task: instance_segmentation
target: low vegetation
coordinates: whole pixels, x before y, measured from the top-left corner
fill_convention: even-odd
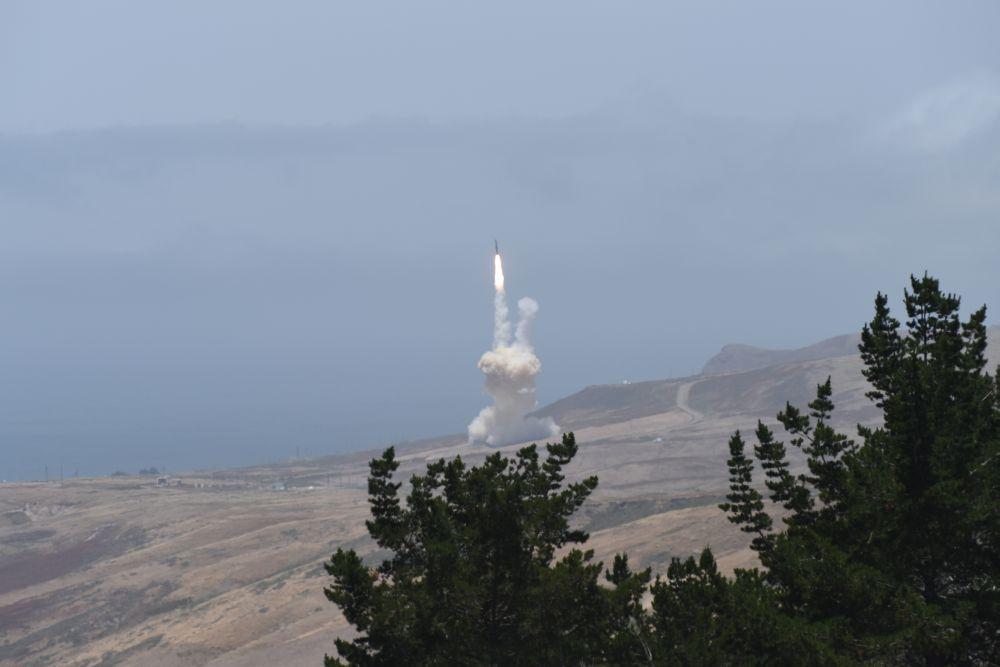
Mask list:
[[[404,504],[392,473],[399,467],[391,448],[371,463],[369,533],[392,556],[371,570],[354,551],[338,549],[325,567],[334,580],[325,593],[359,632],[354,641],[336,640],[339,658],[327,657],[327,665],[626,665],[858,664],[987,665],[1000,663],[1000,384],[985,368],[985,307],[960,321],[958,297],[942,292],[936,279],[915,277],[905,295],[905,326],[891,315],[886,296],[876,296],[874,318],[862,331],[861,353],[873,403],[882,411],[882,426],[860,429],[853,438],[832,428],[834,386],[823,382],[805,412],[789,404],[777,416],[790,444],[806,454],[805,470],[793,470],[786,444],[764,423],[757,424],[752,448],[738,432],[729,442],[730,493],[720,508],[751,537],[761,567],[723,576],[710,549],[685,560],[675,559],[661,576],[631,569],[623,553],[607,568],[584,549],[588,534],[570,528],[568,520],[598,484],[595,477],[566,484],[563,472],[578,450],[572,433],[540,452],[535,445],[520,450],[512,460],[495,453],[480,466],[467,467],[460,458],[428,464],[426,474],[414,476]]]

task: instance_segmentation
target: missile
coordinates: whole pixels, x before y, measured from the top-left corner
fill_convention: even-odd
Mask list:
[[[495,238],[495,251],[498,256],[500,254],[498,246],[498,242]]]

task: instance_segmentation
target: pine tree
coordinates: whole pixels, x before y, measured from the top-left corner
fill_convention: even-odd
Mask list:
[[[997,396],[998,379],[985,371],[985,308],[978,309],[964,322],[959,319],[960,298],[941,291],[937,280],[927,275],[913,278],[904,295],[906,329],[891,315],[886,296],[876,295],[874,319],[863,328],[860,352],[871,388],[867,395],[883,413],[882,426],[859,429],[860,445],[831,428],[833,387],[829,378],[820,385],[807,415],[789,404],[778,416],[792,443],[807,455],[807,472],[793,477],[783,444],[759,423],[754,453],[764,470],[770,500],[788,510],[783,531],[772,533],[766,549],[760,549],[764,584],[756,593],[761,601],[771,596],[782,619],[804,625],[813,638],[843,659],[913,664],[992,664],[1000,662],[1000,401]],[[752,464],[737,456],[732,441],[730,518],[752,533],[770,521],[752,493]]]
[[[720,509],[730,514],[729,520],[733,523],[740,524],[742,531],[755,534],[751,546],[755,551],[767,551],[771,549],[773,537],[769,533],[773,523],[771,518],[764,510],[763,498],[759,492],[751,486],[752,480],[753,461],[745,456],[745,444],[738,430],[729,441],[730,458],[727,462],[730,474],[730,493],[726,496],[728,501],[719,505]]]
[[[652,576],[652,571],[649,567],[638,573],[632,571],[628,564],[628,555],[618,554],[614,560],[612,569],[605,572],[605,580],[613,586],[609,596],[610,612],[608,616],[609,628],[607,632],[608,642],[600,657],[601,661],[611,665],[627,665],[648,663],[652,661],[651,639],[645,619],[643,600]]]
[[[632,573],[622,557],[606,575],[613,588],[601,586],[602,564],[594,561],[592,552],[573,547],[586,543],[587,533],[570,527],[568,520],[597,486],[596,476],[566,484],[563,471],[578,451],[573,434],[566,434],[561,443],[547,444],[544,461],[534,445],[522,449],[510,460],[495,452],[479,466],[467,467],[461,458],[428,464],[426,474],[412,476],[405,504],[399,499],[401,484],[391,480],[399,465],[392,448],[370,463],[369,496],[372,519],[365,524],[379,547],[393,554],[376,568],[369,568],[354,551],[338,549],[325,568],[335,581],[326,590],[327,597],[338,606],[360,635],[352,641],[338,639],[335,646],[343,662],[328,656],[328,665],[518,665],[606,663],[644,655],[640,600],[651,572]],[[561,559],[555,555],[563,547],[572,547]]]

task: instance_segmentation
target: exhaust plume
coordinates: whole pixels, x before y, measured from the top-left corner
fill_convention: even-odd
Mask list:
[[[486,375],[485,390],[493,399],[493,405],[484,408],[468,427],[469,441],[497,446],[556,436],[560,429],[552,419],[528,416],[537,406],[535,395],[535,378],[542,367],[529,341],[531,325],[538,310],[538,303],[528,297],[518,300],[518,322],[513,332],[506,300],[501,256],[498,252],[494,258],[495,309],[494,314],[494,335],[492,349],[484,353],[478,363],[478,368]]]

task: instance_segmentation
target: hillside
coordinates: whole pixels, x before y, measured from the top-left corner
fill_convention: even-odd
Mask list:
[[[0,665],[149,665],[317,664],[335,636],[350,630],[321,592],[326,579],[320,563],[338,546],[350,546],[377,560],[364,529],[366,463],[373,451],[242,469],[189,473],[161,488],[153,478],[72,479],[63,484],[15,483],[0,485]],[[751,430],[759,418],[771,423],[786,400],[802,405],[809,400],[816,384],[832,375],[839,423],[845,429],[877,418],[864,396],[865,385],[850,335],[796,350],[766,350],[730,345],[706,364],[704,374],[685,378],[589,387],[539,410],[576,434],[582,449],[570,472],[575,477],[597,473],[601,485],[576,520],[592,533],[590,545],[605,562],[618,550],[627,550],[638,565],[662,570],[672,556],[687,555],[710,543],[726,569],[754,563],[745,539],[715,507],[726,488],[726,440],[733,429]],[[461,456],[476,463],[493,450],[467,445],[459,435],[399,445],[402,479],[437,457]],[[990,357],[1000,362],[1000,328],[992,327]]]
[[[808,361],[856,354],[860,336],[856,334],[834,337],[803,348],[788,350],[774,350],[739,344],[726,345],[720,352],[708,360],[702,370],[702,374],[711,374],[726,373],[750,370],[781,364],[802,361]]]

